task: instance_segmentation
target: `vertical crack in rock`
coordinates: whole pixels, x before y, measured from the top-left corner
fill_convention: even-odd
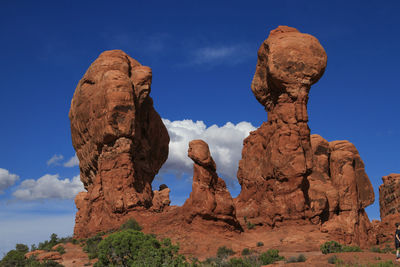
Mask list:
[[[355,147],[347,141],[328,142],[318,135],[310,136],[307,110],[308,94],[312,85],[320,79],[326,69],[327,59],[325,51],[316,38],[308,34],[300,33],[297,29],[280,25],[277,29],[271,31],[269,36],[260,47],[258,54],[258,60],[251,88],[256,98],[265,108],[268,113],[268,121],[264,123],[244,140],[242,154],[237,175],[242,189],[238,197],[234,200],[238,219],[243,223],[243,218],[256,224],[275,226],[292,222],[320,224],[322,231],[330,233],[346,243],[364,244],[372,240],[368,235],[372,228],[364,208],[374,202],[374,192],[368,177],[365,172],[363,163]]]
[[[120,218],[136,208],[149,209],[152,205],[153,194],[151,183],[168,156],[169,135],[160,117],[153,107],[153,102],[150,96],[152,73],[149,67],[144,66],[120,50],[105,51],[93,62],[76,88],[71,104],[70,114],[72,142],[80,162],[81,178],[87,192],[79,193],[76,198],[76,203],[78,210],[74,232],[76,237],[84,237],[99,231],[115,228],[120,222]]]

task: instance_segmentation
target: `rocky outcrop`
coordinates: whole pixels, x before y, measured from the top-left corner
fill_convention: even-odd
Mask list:
[[[184,215],[187,222],[190,223],[197,217],[210,221],[222,221],[233,227],[233,229],[242,229],[236,218],[235,208],[233,204],[233,201],[224,181],[220,178],[218,176],[216,172],[216,165],[210,153],[208,144],[202,140],[194,140],[189,143],[188,156],[194,161],[193,168],[194,169],[193,178],[192,191],[189,197],[184,204],[181,211]]]
[[[169,206],[171,202],[169,197],[170,189],[167,187],[160,186],[159,190],[155,190],[153,191],[154,195],[152,202],[152,206],[151,208],[153,211],[160,212],[164,210],[164,208]]]
[[[258,52],[258,61],[251,88],[258,101],[264,106],[268,113],[268,121],[262,124],[260,128],[253,132],[244,140],[242,154],[242,158],[239,163],[238,179],[242,189],[240,194],[235,201],[238,216],[251,219],[252,223],[274,225],[285,220],[304,219],[309,200],[307,193],[309,186],[307,178],[312,169],[312,155],[307,110],[308,95],[311,85],[318,81],[324,72],[327,61],[326,53],[316,38],[310,35],[301,33],[296,29],[280,25],[277,29],[271,31],[269,36],[261,46]]]
[[[74,233],[76,237],[84,237],[95,232],[118,227],[121,217],[136,208],[148,208],[152,207],[153,192],[151,186],[154,177],[167,158],[169,139],[168,133],[160,117],[153,107],[153,102],[150,96],[152,73],[149,67],[144,66],[120,50],[105,51],[94,61],[78,84],[73,97],[69,114],[71,129],[72,142],[80,162],[81,178],[87,192],[78,193],[75,202],[78,209]]]
[[[365,172],[363,163],[356,148],[349,141],[337,141],[329,142],[317,135],[310,136],[307,111],[308,94],[312,84],[318,81],[325,69],[327,58],[324,50],[316,38],[285,26],[281,26],[271,32],[268,38],[261,46],[258,53],[258,61],[251,88],[255,96],[268,112],[268,121],[262,124],[260,128],[253,132],[244,140],[242,155],[238,171],[238,180],[243,190],[235,200],[238,219],[244,218],[252,223],[271,226],[271,227],[293,223],[298,224],[320,224],[322,232],[328,232],[338,241],[363,245],[373,240],[371,233],[372,227],[364,208],[374,202],[374,192],[368,177]]]
[[[383,184],[379,188],[379,195],[380,213],[381,221],[375,221],[374,225],[377,238],[377,243],[380,244],[393,240],[393,236],[396,228],[395,224],[400,222],[400,174],[393,173],[382,177]]]
[[[311,135],[311,141],[314,158],[313,161],[313,169],[308,178],[310,186],[308,191],[310,202],[310,207],[306,217],[310,219],[313,223],[318,223],[322,224],[322,231],[331,233],[339,241],[343,243],[354,243],[365,246],[374,242],[375,238],[371,224],[365,211],[365,208],[374,202],[374,192],[370,181],[365,171],[363,162],[357,150],[354,145],[347,141],[335,141],[329,142],[318,135]]]

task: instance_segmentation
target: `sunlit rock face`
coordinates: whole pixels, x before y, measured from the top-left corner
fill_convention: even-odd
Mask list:
[[[193,161],[193,176],[192,191],[189,198],[187,199],[182,208],[182,212],[185,216],[185,220],[190,223],[197,217],[203,220],[224,222],[232,228],[236,230],[241,230],[241,226],[237,220],[232,198],[226,187],[224,180],[219,177],[216,172],[216,165],[212,157],[207,143],[202,140],[192,140],[189,144],[188,155]]]
[[[153,102],[150,96],[152,73],[149,67],[144,66],[120,50],[105,51],[94,61],[78,84],[73,97],[69,114],[71,129],[72,142],[80,162],[81,178],[87,192],[80,193],[76,198],[78,212],[76,216],[75,236],[82,237],[94,232],[111,228],[119,224],[119,220],[133,209],[140,208],[150,208],[152,204],[153,194],[151,183],[168,156],[168,150],[169,138],[168,133],[160,117],[153,107]]]
[[[319,136],[310,136],[307,109],[308,96],[311,86],[319,80],[325,71],[327,59],[324,49],[316,38],[308,34],[300,33],[297,29],[280,25],[277,29],[271,31],[269,36],[263,43],[258,52],[258,60],[251,88],[254,95],[265,108],[268,113],[268,121],[264,123],[244,140],[242,154],[237,175],[242,189],[235,201],[237,217],[243,223],[244,219],[256,224],[275,226],[293,223],[300,224],[305,223],[320,224],[323,231],[335,233],[338,239],[342,239],[347,243],[361,242],[371,227],[364,208],[372,203],[374,199],[372,186],[364,170],[364,165],[355,147],[347,141],[328,142]],[[344,225],[343,230],[336,229],[340,224]]]

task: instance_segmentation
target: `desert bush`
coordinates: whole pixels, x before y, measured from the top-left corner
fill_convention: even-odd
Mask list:
[[[362,252],[361,248],[357,246],[342,246],[342,248],[341,252]]]
[[[280,260],[284,260],[284,257],[280,256],[279,254],[279,250],[271,249],[268,250],[268,251],[261,254],[259,258],[260,262],[264,265],[270,264]]]
[[[0,262],[0,266],[3,267],[23,267],[27,266],[32,267],[59,267],[64,266],[52,261],[46,261],[42,263],[38,262],[34,257],[28,258],[30,259],[25,259],[25,254],[29,251],[28,246],[27,246],[23,244],[17,244],[14,250],[10,250],[3,258]]]
[[[332,256],[328,258],[328,263],[331,264],[336,264],[340,262],[340,259],[335,255]]]
[[[230,256],[235,254],[235,252],[231,249],[226,247],[226,246],[222,246],[218,248],[217,254],[217,258],[225,259],[226,258]]]
[[[184,257],[184,256],[178,254],[179,247],[177,245],[173,245],[169,239],[165,239],[160,242],[154,236],[145,234],[141,232],[130,229],[127,229],[110,235],[99,243],[98,248],[98,257],[99,261],[93,266],[156,266],[189,266]]]
[[[378,247],[371,247],[370,250],[372,252],[379,253],[383,253],[382,250]]]
[[[246,256],[251,254],[251,252],[249,248],[244,248],[241,253],[242,256]]]
[[[245,215],[244,220],[246,224],[247,229],[251,230],[251,229],[255,228],[255,224],[252,223],[248,221],[246,216]]]
[[[61,245],[59,245],[56,249],[56,251],[60,253],[61,254],[65,254],[66,252],[65,253],[65,248]]]
[[[54,234],[51,234],[49,242],[48,240],[47,240],[38,244],[37,249],[42,250],[50,251],[51,250],[53,246],[54,246],[61,242],[60,241],[57,235],[58,234],[52,233]]]
[[[258,260],[257,257],[246,257],[242,258],[231,258],[230,261],[224,266],[235,267],[256,267],[261,266],[261,265]]]
[[[103,240],[102,235],[104,233],[100,233],[88,239],[84,242],[83,251],[87,253],[88,253],[89,260],[90,259],[97,258],[98,256],[98,247],[99,243]]]
[[[132,219],[128,219],[124,224],[123,223],[119,229],[120,230],[125,230],[129,229],[139,231],[143,230],[142,229],[142,228],[136,220],[131,218]]]
[[[260,241],[261,242],[257,242],[257,247],[265,246],[264,245],[264,243]]]
[[[287,261],[289,263],[301,262],[305,262],[306,260],[306,258],[304,254],[299,254],[297,257],[295,256],[290,257]]]
[[[342,245],[335,241],[330,241],[326,242],[320,246],[320,249],[323,254],[335,253],[343,251],[342,250]]]

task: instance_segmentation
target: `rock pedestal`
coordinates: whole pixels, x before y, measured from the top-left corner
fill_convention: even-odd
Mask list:
[[[310,35],[301,33],[296,29],[284,26],[280,26],[271,32],[258,51],[258,61],[251,88],[255,96],[268,112],[268,121],[263,123],[259,129],[250,133],[243,143],[242,158],[239,163],[238,178],[242,191],[235,200],[238,219],[243,223],[244,219],[254,224],[267,225],[272,227],[289,224],[319,224],[323,232],[328,232],[338,240],[345,243],[366,244],[375,238],[371,236],[372,226],[363,208],[374,202],[374,192],[368,177],[365,172],[363,163],[356,148],[349,141],[337,141],[329,142],[317,135],[310,136],[307,111],[308,94],[312,84],[318,81],[323,74],[327,63],[327,58],[324,50],[316,38]]]
[[[212,157],[211,157],[208,145],[202,140],[194,140],[189,143],[188,156],[194,161],[193,168],[194,169],[193,178],[192,191],[189,197],[184,204],[181,211],[185,217],[186,221],[190,223],[197,217],[210,221],[222,221],[236,229],[242,229],[236,218],[235,208],[233,204],[233,201],[224,181],[220,178],[218,176],[216,172],[216,165]]]

